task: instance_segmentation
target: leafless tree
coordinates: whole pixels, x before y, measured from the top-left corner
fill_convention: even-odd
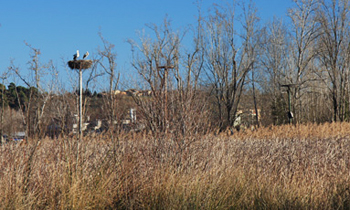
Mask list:
[[[349,117],[349,108],[346,104],[348,99],[349,72],[350,50],[349,41],[350,43],[349,10],[349,0],[336,0],[328,1],[320,0],[320,6],[317,13],[317,21],[320,25],[320,36],[317,43],[318,53],[318,57],[322,67],[324,68],[328,76],[329,82],[325,81],[326,84],[329,84],[328,87],[332,97],[333,109],[333,122],[338,120],[342,121]]]
[[[5,81],[7,80],[9,72],[7,70],[5,73],[4,71],[0,78],[2,80],[1,89],[1,131],[0,144],[4,143],[4,138],[3,140],[4,134],[4,118],[5,102],[5,89],[6,89],[5,85]]]
[[[40,57],[41,53],[39,49],[32,47],[29,43],[24,43],[29,47],[31,51],[30,57],[31,59],[28,63],[30,67],[28,68],[32,71],[28,74],[34,73],[34,79],[30,76],[26,76],[22,73],[18,67],[16,67],[11,61],[11,66],[8,68],[25,84],[26,84],[30,91],[28,102],[26,104],[22,104],[22,106],[25,106],[25,113],[23,113],[23,122],[26,126],[26,134],[31,137],[35,136],[40,136],[44,135],[45,129],[45,125],[42,124],[43,118],[45,115],[46,106],[51,97],[51,90],[43,90],[41,83],[41,78],[44,74],[43,70],[51,70],[55,68],[52,64],[52,61],[47,64],[41,64],[39,57]]]
[[[290,44],[288,37],[288,31],[285,25],[281,19],[274,17],[273,21],[267,24],[261,32],[262,46],[262,51],[260,55],[258,63],[258,67],[262,69],[261,81],[259,83],[266,95],[271,97],[267,98],[272,102],[267,104],[267,106],[271,106],[270,116],[272,123],[277,124],[283,123],[286,119],[285,114],[283,107],[279,107],[284,103],[280,103],[283,101],[281,86],[285,81],[286,74],[288,67],[288,63]],[[265,109],[269,110],[270,107],[266,107]],[[281,108],[284,113],[280,113]]]
[[[92,61],[93,61],[92,65],[88,71],[86,72],[86,76],[84,79],[85,82],[84,83],[85,94],[83,94],[83,108],[82,112],[84,117],[84,121],[87,121],[87,116],[91,116],[88,114],[93,112],[93,110],[90,110],[91,100],[91,95],[89,96],[88,94],[92,85],[93,87],[91,88],[94,88],[97,82],[98,78],[102,77],[105,73],[99,69],[100,61],[101,58],[99,57],[97,58],[96,56],[92,55]]]
[[[170,22],[166,18],[161,26],[153,25],[149,25],[153,39],[144,35],[140,37],[140,41],[128,40],[132,47],[133,55],[133,66],[137,71],[145,83],[145,87],[150,89],[151,95],[150,97],[135,96],[133,97],[141,114],[144,118],[143,122],[153,133],[172,133],[182,138],[186,135],[192,133],[200,132],[206,126],[199,126],[203,123],[205,123],[204,116],[207,116],[204,102],[200,98],[201,92],[199,89],[199,77],[203,67],[204,58],[203,49],[203,34],[202,21],[198,21],[198,24],[193,31],[194,43],[193,48],[184,49],[181,45],[185,32],[173,32]]]
[[[286,75],[284,83],[287,84],[297,84],[291,90],[293,93],[294,102],[293,104],[298,107],[296,111],[296,118],[300,123],[301,116],[307,113],[302,113],[302,108],[308,104],[302,104],[302,98],[303,94],[302,90],[308,88],[310,81],[314,80],[315,78],[311,76],[312,72],[312,64],[316,54],[314,48],[315,50],[316,39],[319,34],[319,25],[315,20],[315,16],[318,5],[318,0],[294,0],[294,7],[290,8],[287,15],[290,17],[292,26],[290,31],[291,45],[288,45],[291,47],[289,57],[289,70]]]
[[[206,67],[207,77],[210,85],[212,86],[218,112],[221,131],[222,130],[233,126],[243,89],[247,82],[246,80],[249,71],[253,68],[253,64],[256,62],[257,44],[256,39],[258,28],[258,22],[257,11],[253,4],[246,6],[243,2],[242,7],[243,13],[240,22],[244,31],[240,34],[236,33],[235,8],[237,6],[235,3],[232,5],[227,5],[224,7],[214,7],[214,14],[210,15],[206,23],[207,36],[206,37],[206,58],[207,62]]]
[[[120,73],[117,72],[117,64],[116,62],[117,54],[115,50],[115,45],[106,40],[102,35],[101,31],[99,34],[100,38],[102,41],[103,45],[101,49],[99,47],[98,52],[98,56],[99,54],[100,58],[98,63],[102,68],[109,78],[109,83],[108,100],[105,101],[107,112],[109,114],[110,128],[114,127],[115,121],[118,121],[116,112],[117,108],[117,99],[115,93],[117,89],[119,83]]]
[[[146,119],[145,121],[150,129],[154,132],[166,132],[169,126],[168,101],[169,74],[177,68],[179,56],[180,36],[172,31],[169,21],[165,18],[164,23],[161,27],[154,25],[149,25],[149,29],[154,33],[155,41],[150,38],[140,35],[140,44],[134,40],[128,40],[132,47],[133,55],[133,60],[132,64],[146,84],[146,87],[150,89],[153,97],[148,100],[140,100],[140,98],[134,97],[140,111]]]
[[[209,116],[208,109],[209,107],[203,90],[200,90],[199,79],[204,68],[205,51],[204,48],[204,29],[202,17],[199,4],[198,10],[199,9],[197,24],[193,29],[193,47],[191,47],[184,52],[179,53],[179,58],[176,57],[175,63],[177,63],[174,68],[173,75],[175,79],[174,86],[175,91],[172,92],[172,105],[171,103],[169,114],[175,118],[173,125],[175,133],[180,133],[182,137],[188,135],[192,135],[199,132],[203,133],[208,127],[209,122],[207,120]]]
[[[112,93],[116,88],[118,84],[119,80],[119,74],[117,71],[117,64],[116,62],[117,54],[114,49],[115,45],[106,40],[102,35],[101,31],[99,34],[101,40],[103,44],[102,49],[97,50],[101,58],[99,61],[99,63],[102,67],[105,72],[109,75],[109,92]],[[107,65],[102,61],[107,58]]]

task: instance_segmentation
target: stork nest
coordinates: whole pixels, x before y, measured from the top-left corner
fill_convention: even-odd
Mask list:
[[[69,62],[68,60],[68,65],[72,70],[75,69],[79,69],[77,70],[84,69],[89,69],[92,65],[92,60],[70,60]]]

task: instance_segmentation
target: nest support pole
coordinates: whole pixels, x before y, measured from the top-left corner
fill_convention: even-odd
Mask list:
[[[89,69],[92,65],[92,60],[72,60],[68,62],[68,66],[73,70],[79,70],[79,139],[81,142],[82,138],[82,126],[83,122],[82,109],[82,70]]]

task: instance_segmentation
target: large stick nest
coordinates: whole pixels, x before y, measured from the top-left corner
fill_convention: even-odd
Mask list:
[[[70,60],[69,62],[68,60],[68,65],[72,70],[75,69],[79,69],[77,70],[84,69],[89,69],[92,65],[92,60]]]

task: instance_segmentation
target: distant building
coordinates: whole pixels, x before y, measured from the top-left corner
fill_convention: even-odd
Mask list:
[[[236,128],[240,127],[241,128],[246,128],[256,124],[256,117],[257,113],[256,113],[255,109],[249,109],[245,111],[241,110],[238,110],[236,114],[236,118],[234,122],[234,127]],[[258,115],[258,119],[260,122],[261,116],[261,109],[257,109]]]

